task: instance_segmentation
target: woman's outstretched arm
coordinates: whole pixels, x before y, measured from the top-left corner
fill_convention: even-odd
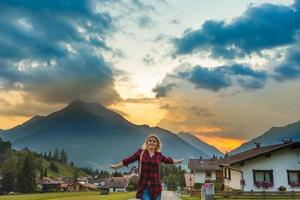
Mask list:
[[[161,162],[167,164],[178,164],[183,163],[181,162],[185,159],[181,159],[177,160],[170,158],[172,157],[167,157],[162,154],[161,155]]]
[[[122,160],[121,162],[116,164],[112,164],[111,167],[112,169],[116,169],[120,168],[124,166],[129,166],[127,165],[137,160],[139,160],[140,155],[142,151],[140,148],[137,152],[136,152],[131,156]]]
[[[122,162],[115,164],[111,164],[111,166],[109,166],[113,169],[117,169],[120,168],[124,166],[123,163],[124,162]]]
[[[173,163],[176,164],[181,164],[182,163],[184,159],[174,160],[173,158]]]

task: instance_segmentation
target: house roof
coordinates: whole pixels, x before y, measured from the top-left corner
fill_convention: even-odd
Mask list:
[[[190,170],[201,171],[221,171],[222,169],[219,165],[219,160],[196,159],[190,159],[189,162],[189,166]]]
[[[253,159],[263,155],[267,155],[271,153],[272,152],[280,150],[288,147],[293,148],[300,147],[300,142],[287,142],[285,143],[279,144],[262,147],[258,147],[230,156],[228,158],[224,158],[221,162],[220,165],[232,165],[237,163],[241,163],[247,160]]]
[[[112,179],[110,181],[110,188],[125,188],[128,184],[128,179],[127,179],[123,177],[112,177]]]

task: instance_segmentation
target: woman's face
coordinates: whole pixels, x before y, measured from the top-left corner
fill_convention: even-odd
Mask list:
[[[147,142],[147,145],[149,149],[156,149],[157,145],[158,147],[158,142],[156,138],[154,137],[150,137]]]

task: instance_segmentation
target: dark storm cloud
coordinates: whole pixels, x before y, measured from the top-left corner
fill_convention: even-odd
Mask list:
[[[69,102],[75,99],[81,99],[91,101],[96,101],[108,104],[120,98],[114,88],[114,80],[112,70],[112,66],[104,60],[100,53],[102,51],[111,51],[111,48],[107,46],[106,39],[115,29],[112,19],[109,14],[95,11],[92,5],[93,1],[79,0],[58,0],[54,2],[50,0],[38,1],[40,0],[22,0],[10,1],[0,1],[0,37],[1,41],[0,46],[0,84],[3,90],[15,90],[22,91],[25,96],[30,96],[37,100],[44,102],[58,102],[63,103]]]
[[[156,93],[156,98],[162,97],[166,97],[168,94],[173,88],[174,87],[177,85],[173,83],[169,83],[167,84],[160,84],[155,87],[155,89],[154,87],[152,91],[155,93]]]
[[[274,69],[275,74],[274,78],[279,81],[283,81],[287,80],[300,78],[300,44],[298,44],[288,49],[285,60],[277,66],[276,65],[275,71]]]
[[[299,0],[297,0],[294,5],[290,7],[282,5],[263,4],[263,5],[256,7],[249,7],[243,15],[233,20],[227,24],[223,21],[209,20],[205,21],[200,29],[196,30],[188,30],[181,38],[177,38],[173,41],[174,43],[176,54],[190,54],[199,51],[209,51],[212,57],[220,57],[232,59],[236,57],[242,57],[247,54],[256,53],[260,53],[261,50],[284,46],[294,43],[296,39],[295,36],[300,29],[300,19]]]
[[[186,80],[194,84],[196,89],[200,88],[216,92],[220,91],[219,90],[235,86],[238,86],[247,90],[252,90],[259,89],[263,87],[267,79],[267,73],[264,71],[258,71],[254,70],[247,65],[237,64],[232,65],[212,68],[203,67],[198,65],[191,69],[178,71],[173,75],[167,75],[160,85],[159,83],[152,91],[156,92],[157,97],[166,97],[175,85],[177,78],[181,79]],[[166,84],[167,82],[171,82],[173,80],[173,84]]]

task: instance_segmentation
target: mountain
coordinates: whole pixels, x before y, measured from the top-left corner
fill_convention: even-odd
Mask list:
[[[223,158],[224,154],[223,153],[213,146],[206,143],[200,139],[193,135],[189,133],[187,133],[181,132],[177,134],[180,138],[201,151],[206,153],[211,157],[215,156],[214,155],[218,157],[222,156]]]
[[[175,134],[167,130],[156,127],[153,128],[146,125],[136,125],[128,121],[118,114],[97,103],[86,103],[78,100],[71,103],[64,108],[45,117],[37,116],[22,124],[11,129],[3,131],[0,135],[4,140],[10,140],[13,144],[14,148],[21,149],[26,147],[38,152],[44,152],[53,151],[56,147],[65,150],[73,162],[78,166],[85,166],[100,169],[108,169],[110,163],[118,162],[123,158],[133,154],[137,149],[141,147],[146,137],[151,133],[157,134],[161,138],[163,146],[162,150],[165,155],[170,156],[176,159],[183,158],[187,160],[190,158],[209,157],[207,154],[196,148],[180,138]]]
[[[293,123],[283,127],[273,127],[266,132],[259,136],[243,144],[239,147],[230,152],[230,154],[235,154],[255,147],[255,142],[257,142],[261,143],[261,146],[265,146],[282,143],[284,139],[288,139],[289,138],[295,141],[300,141],[300,121]]]

